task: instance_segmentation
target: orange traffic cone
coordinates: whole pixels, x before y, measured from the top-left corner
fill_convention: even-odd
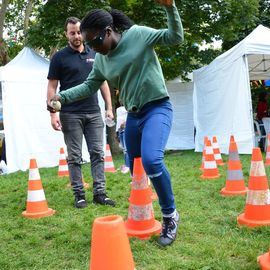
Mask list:
[[[269,252],[266,253],[257,257],[257,260],[261,267],[261,270],[270,270],[270,250],[269,248]]]
[[[68,166],[66,158],[64,151],[64,148],[62,147],[61,146],[60,151],[59,164],[58,173],[58,177],[69,176]]]
[[[158,234],[161,230],[161,224],[154,219],[154,212],[152,204],[151,191],[148,184],[148,179],[142,165],[141,158],[134,158],[134,165],[132,181],[132,185],[131,194],[129,199],[130,205],[129,204],[128,220],[125,222],[128,235],[137,237],[141,239],[145,239],[150,237],[151,235]]]
[[[249,227],[253,227],[270,225],[270,197],[267,177],[265,173],[264,162],[263,164],[262,156],[260,148],[256,147],[258,148],[253,148],[248,187],[246,202],[245,212],[238,216],[237,220],[240,225],[245,225]]]
[[[41,181],[39,171],[37,167],[37,164],[35,159],[31,159],[30,162],[29,174],[28,189],[27,202],[26,207],[26,211],[23,211],[22,214],[24,217],[33,218],[37,218],[49,216],[53,215],[56,211],[48,207]]]
[[[158,198],[157,194],[155,193],[157,192],[153,192],[153,190],[151,186],[151,182],[149,178],[148,179],[148,184],[151,191],[151,199],[153,200],[157,200]]]
[[[219,176],[216,162],[214,156],[212,145],[210,140],[207,140],[205,154],[205,159],[204,164],[203,173],[201,176],[201,178],[206,179],[211,179],[218,178]]]
[[[229,153],[229,157],[227,175],[226,185],[225,187],[221,189],[220,193],[225,196],[236,195],[244,195],[247,193],[247,189],[245,186],[245,182],[243,176],[241,161],[240,161],[236,142],[233,140],[234,141],[230,141]]]
[[[216,136],[214,136],[212,140],[213,151],[214,153],[214,157],[216,161],[217,165],[224,166],[222,165],[226,165],[223,162],[219,147]]]
[[[104,165],[104,171],[107,172],[114,172],[112,173],[116,172],[113,161],[111,153],[109,144],[106,144],[105,160]]]
[[[83,175],[82,173],[82,180],[84,188],[87,189],[90,187],[89,183],[85,182]],[[69,189],[71,187],[71,183],[68,183],[67,186]]]
[[[112,216],[100,217],[94,220],[92,231],[91,251],[90,258],[90,270],[135,270],[135,266],[130,246],[128,237],[126,233],[124,222],[121,216],[116,215]]]
[[[270,164],[270,132],[267,136],[267,142],[266,155],[265,166],[269,166]]]
[[[205,169],[204,168],[205,154],[206,149],[206,145],[208,138],[206,135],[204,138],[204,145],[202,155],[202,161],[200,169],[201,170]]]

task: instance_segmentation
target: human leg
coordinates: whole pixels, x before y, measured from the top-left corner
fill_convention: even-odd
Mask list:
[[[159,201],[163,215],[163,227],[160,239],[160,244],[164,246],[171,244],[175,240],[179,219],[179,215],[176,210],[172,188],[170,175],[164,163],[164,152],[171,127],[172,117],[172,111],[170,103],[167,101],[160,104],[151,105],[143,112],[137,121],[137,126],[141,134],[141,146],[139,143],[134,147],[138,149],[140,145],[141,155],[144,168],[147,174],[151,180],[159,197]],[[135,150],[131,147],[135,139],[128,138],[127,141],[128,149],[131,148],[131,153],[132,157],[136,157]],[[130,127],[127,136],[133,136]]]
[[[104,124],[100,113],[96,113],[94,114],[86,114],[84,133],[88,149],[90,155],[91,167],[91,172],[93,179],[93,190],[94,202],[101,204],[105,204],[113,206],[116,204],[106,196],[105,176],[104,171],[104,151],[103,136]]]
[[[121,145],[124,156],[124,161],[125,161],[124,165],[121,166],[121,172],[126,173],[130,172],[129,171],[129,160],[126,146],[125,137],[125,129],[121,129],[120,131],[119,129],[119,137],[120,145]]]
[[[169,134],[171,128],[172,116],[172,112],[170,104],[168,102],[159,107],[154,109],[148,113],[148,117],[143,128],[142,139],[142,159],[144,167],[155,188],[159,198],[159,201],[163,215],[163,222],[159,242],[163,246],[170,245],[176,238],[177,231],[180,218],[178,212],[176,211],[173,192],[172,190],[171,179],[170,175],[164,163],[164,153]],[[153,134],[153,127],[156,127],[154,136]]]
[[[67,159],[70,177],[71,184],[75,198],[75,207],[81,208],[86,206],[85,193],[82,181],[81,163],[82,151],[83,124],[83,116],[78,114],[71,113],[65,113],[60,115],[61,122],[62,126],[62,130],[64,135],[64,139],[67,147],[68,158]]]

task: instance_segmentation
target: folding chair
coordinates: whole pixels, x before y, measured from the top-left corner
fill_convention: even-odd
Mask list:
[[[266,141],[267,137],[265,133],[266,133],[265,130],[264,125],[263,123],[259,123],[258,121],[254,119],[254,123],[255,139],[255,147],[260,147],[262,151],[266,152],[266,145],[267,145]]]

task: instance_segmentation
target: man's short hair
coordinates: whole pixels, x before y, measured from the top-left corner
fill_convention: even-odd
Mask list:
[[[66,32],[67,30],[67,25],[70,24],[77,24],[77,23],[82,21],[78,18],[76,17],[75,17],[68,17],[65,22],[64,28]]]

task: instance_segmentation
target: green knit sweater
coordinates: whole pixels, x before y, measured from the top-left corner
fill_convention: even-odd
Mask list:
[[[121,38],[115,49],[111,50],[107,55],[96,54],[95,60],[93,68],[85,82],[77,86],[68,89],[59,93],[61,103],[68,103],[85,98],[98,90],[103,82],[107,80],[111,88],[115,88],[120,90],[120,101],[125,107],[127,111],[138,112],[147,102],[158,100],[168,96],[168,92],[165,83],[161,67],[154,49],[155,44],[170,45],[177,44],[183,41],[183,30],[181,20],[177,9],[175,5],[165,8],[168,20],[168,29],[164,29],[158,30],[144,26],[134,25],[123,33]]]

